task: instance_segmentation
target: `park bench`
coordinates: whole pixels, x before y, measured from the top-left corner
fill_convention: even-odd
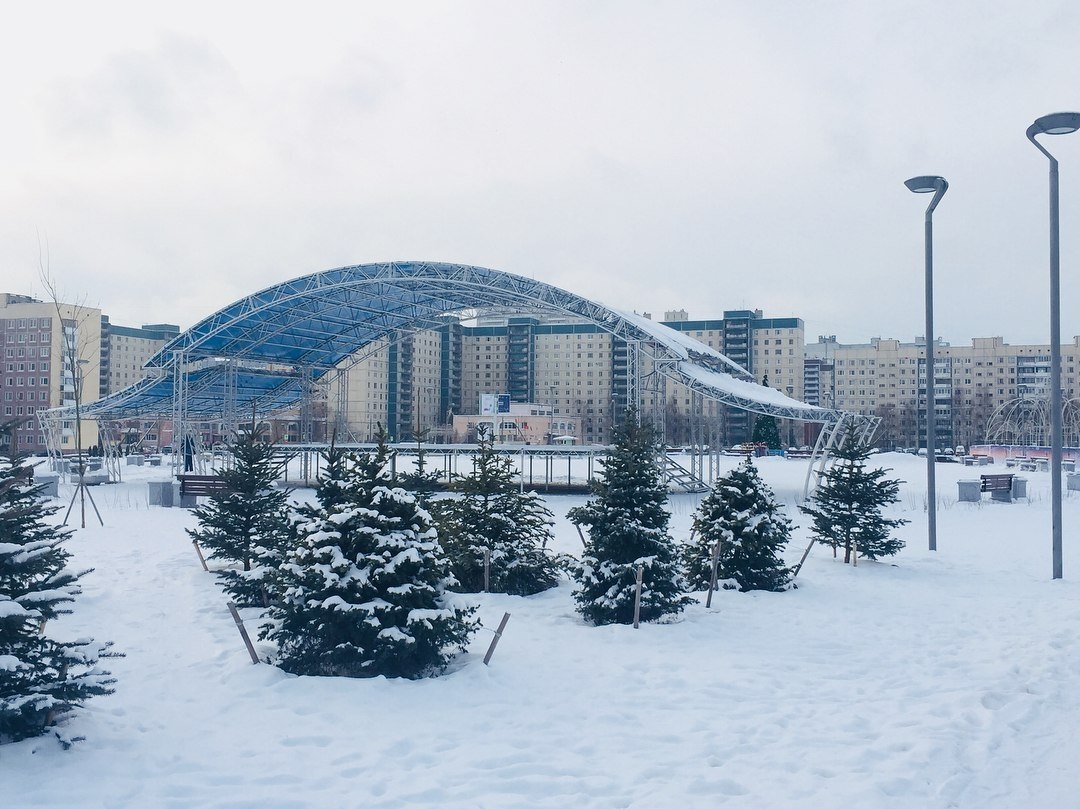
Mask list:
[[[980,488],[981,492],[990,492],[992,499],[1007,502],[1012,502],[1013,482],[1014,474],[985,474],[980,476],[981,486]]]
[[[217,475],[178,474],[177,478],[180,482],[180,490],[181,502],[186,497],[211,496],[217,494],[226,493],[231,490],[226,480]]]

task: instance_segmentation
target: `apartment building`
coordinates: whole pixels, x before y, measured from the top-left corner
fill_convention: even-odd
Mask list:
[[[13,435],[14,449],[21,452],[37,453],[45,451],[45,438],[38,421],[38,412],[53,407],[75,404],[77,388],[82,403],[87,404],[100,398],[99,384],[87,384],[100,378],[101,352],[101,313],[99,309],[74,304],[47,302],[23,295],[0,293],[0,333],[4,350],[3,363],[0,367],[0,390],[2,394],[2,420],[18,422]],[[86,422],[77,432],[74,420],[62,422],[59,438],[61,449],[74,450],[79,431],[84,449],[96,444],[98,439],[96,425]]]
[[[108,315],[102,315],[99,387],[101,397],[116,393],[139,382],[150,373],[144,367],[147,361],[181,332],[176,324],[149,324],[138,328],[112,324]],[[103,441],[116,445],[125,445],[130,449],[155,449],[173,444],[171,420],[161,416],[126,421],[120,424],[98,425]]]
[[[466,324],[451,320],[436,328],[406,332],[367,351],[361,360],[350,360],[347,401],[336,408],[346,416],[338,419],[353,437],[370,438],[376,425],[383,424],[395,440],[411,440],[415,435],[452,437],[454,415],[479,415],[481,398],[489,394],[507,394],[513,403],[535,405],[556,420],[575,425],[576,438],[583,443],[605,443],[627,404],[629,371],[632,362],[627,345],[597,325],[557,316],[507,315],[488,315]],[[802,394],[803,323],[799,318],[764,318],[760,310],[734,310],[715,320],[692,320],[682,310],[667,313],[664,323],[728,355],[768,385],[799,399]],[[671,444],[688,441],[691,418],[710,423],[710,435],[716,440],[735,442],[749,439],[753,423],[743,411],[731,411],[711,401],[702,403],[701,412],[691,413],[696,404],[686,386],[651,375],[647,359],[640,359],[638,397],[646,414],[660,421]]]
[[[804,400],[804,380],[805,326],[800,318],[764,318],[761,310],[726,310],[720,320],[691,320],[681,311],[666,313],[664,324],[716,349],[751,373],[759,382],[798,400]],[[737,443],[750,440],[753,430],[753,414],[708,401],[703,403],[701,415],[712,432],[723,443]],[[668,383],[665,423],[669,443],[683,443],[691,439],[690,430],[693,402],[688,390],[680,384]],[[796,424],[785,422],[780,425],[780,434],[787,443],[802,443],[802,431]]]
[[[179,326],[172,324],[150,324],[137,328],[112,324],[108,316],[103,314],[101,322],[100,396],[106,396],[124,389],[142,380],[148,373],[144,368],[147,361],[159,351],[170,340],[179,335]]]
[[[819,338],[817,343],[806,346],[805,378],[815,377],[815,403],[853,412],[877,415],[882,419],[877,441],[883,446],[925,446],[926,381],[925,342],[921,339],[905,344],[898,340],[876,338],[865,344],[838,344],[834,338]],[[1000,337],[974,338],[970,346],[953,346],[940,341],[936,344],[932,387],[937,446],[968,445],[986,440],[986,425],[997,408],[1016,398],[1040,398],[1048,395],[1049,371],[1049,345],[1009,345]],[[1062,383],[1065,400],[1077,396],[1080,367],[1080,336],[1062,347]]]

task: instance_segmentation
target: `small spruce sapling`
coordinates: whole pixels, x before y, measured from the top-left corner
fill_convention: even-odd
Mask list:
[[[79,578],[92,571],[69,569],[70,554],[61,546],[72,534],[46,520],[59,509],[45,504],[40,495],[41,488],[30,484],[31,468],[20,458],[0,460],[0,744],[38,736],[63,723],[87,698],[113,693],[114,677],[98,667],[100,658],[120,656],[108,650],[112,643],[100,643],[88,638],[59,642],[46,633],[46,622],[71,611],[70,605],[80,593]],[[65,737],[58,732],[57,737],[65,746],[79,739]]]
[[[753,443],[766,445],[771,450],[780,450],[782,445],[776,418],[770,415],[763,414],[758,416],[755,422],[752,437]]]
[[[282,601],[271,605],[262,636],[278,643],[278,662],[284,670],[299,674],[360,677],[379,676],[417,678],[442,671],[457,652],[464,649],[477,626],[474,607],[458,607],[448,601],[446,590],[453,580],[430,516],[410,493],[392,485],[386,470],[389,452],[383,433],[376,451],[368,454],[342,453],[341,461],[328,468],[328,474],[344,476],[319,486],[320,505],[303,512],[295,527],[300,541],[280,570],[283,592]]]
[[[275,597],[273,575],[290,545],[288,493],[274,486],[280,466],[274,455],[274,445],[263,442],[261,432],[250,428],[229,444],[233,467],[217,472],[229,488],[211,496],[209,502],[194,509],[200,527],[187,533],[207,552],[207,558],[225,560],[230,566],[218,572],[223,588],[240,606],[264,606]]]
[[[484,550],[489,554],[489,591],[516,595],[531,595],[556,586],[559,578],[559,560],[545,548],[552,536],[553,516],[537,493],[522,491],[511,460],[496,451],[493,436],[480,435],[472,473],[458,478],[453,486],[460,496],[435,501],[431,506],[456,579],[462,592],[478,592],[484,589]]]
[[[578,612],[594,624],[633,623],[637,567],[644,567],[640,614],[641,621],[651,621],[680,612],[691,601],[685,593],[686,583],[680,571],[675,547],[668,530],[669,512],[666,506],[667,494],[658,457],[659,440],[652,426],[639,424],[635,410],[630,409],[614,435],[614,446],[602,464],[600,476],[593,486],[594,497],[584,506],[571,509],[567,516],[575,525],[587,527],[589,536],[579,562],[572,565],[571,574],[577,584],[574,595]]]
[[[784,566],[781,555],[790,538],[792,525],[748,457],[744,462],[720,479],[713,490],[701,503],[693,519],[695,541],[683,545],[682,554],[689,581],[694,589],[707,589],[711,583],[713,558],[716,543],[720,542],[717,569],[717,581],[734,581],[740,591],[757,590],[780,591],[787,588],[791,575],[790,569]]]
[[[872,560],[898,553],[905,546],[903,541],[890,535],[892,530],[906,524],[908,520],[884,517],[883,509],[897,502],[900,481],[888,478],[886,469],[867,470],[866,465],[870,452],[870,447],[850,434],[834,453],[834,463],[822,473],[822,481],[800,510],[812,518],[811,530],[812,538],[832,547],[835,555],[838,548],[844,548],[844,563],[851,563],[853,552]]]

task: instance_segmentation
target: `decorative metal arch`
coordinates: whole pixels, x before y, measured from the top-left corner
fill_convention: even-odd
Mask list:
[[[1050,445],[1051,413],[1049,397],[1020,397],[1004,403],[992,413],[987,425],[987,441],[998,444],[1032,446],[1046,446]],[[1063,441],[1067,446],[1080,446],[1080,399],[1072,398],[1064,402],[1062,411]]]
[[[755,383],[748,372],[717,351],[681,333],[631,313],[621,312],[539,281],[481,267],[435,262],[395,262],[342,267],[301,277],[256,292],[211,315],[171,341],[146,364],[149,369],[160,369],[161,377],[153,384],[145,383],[146,397],[129,389],[84,407],[86,417],[141,415],[143,405],[159,410],[163,400],[178,391],[169,387],[179,364],[189,373],[200,372],[199,385],[185,386],[190,396],[202,390],[209,399],[224,400],[226,370],[215,365],[261,370],[260,384],[236,392],[236,407],[250,408],[253,401],[280,409],[295,404],[303,387],[296,384],[297,377],[308,374],[316,381],[366,346],[406,328],[432,328],[443,324],[447,316],[495,307],[510,308],[520,312],[557,313],[587,320],[646,353],[656,371],[724,404],[781,418],[835,424],[843,413],[806,404]],[[280,384],[267,387],[265,379],[278,374]]]

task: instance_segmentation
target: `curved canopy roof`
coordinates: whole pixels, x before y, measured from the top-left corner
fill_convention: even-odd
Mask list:
[[[145,381],[82,409],[87,417],[118,418],[168,411],[173,395],[173,367],[195,368],[187,377],[188,413],[219,412],[230,382],[225,367],[260,369],[238,372],[235,397],[237,407],[257,406],[264,414],[296,403],[303,393],[302,376],[315,380],[401,329],[442,326],[447,316],[497,307],[523,313],[559,313],[592,322],[620,339],[644,345],[662,373],[709,397],[743,409],[807,421],[835,422],[841,413],[808,405],[756,384],[748,372],[715,350],[683,334],[635,314],[617,311],[542,282],[482,267],[436,262],[395,262],[342,267],[297,278],[254,293],[214,313],[168,343],[146,365],[161,370],[162,378]]]

